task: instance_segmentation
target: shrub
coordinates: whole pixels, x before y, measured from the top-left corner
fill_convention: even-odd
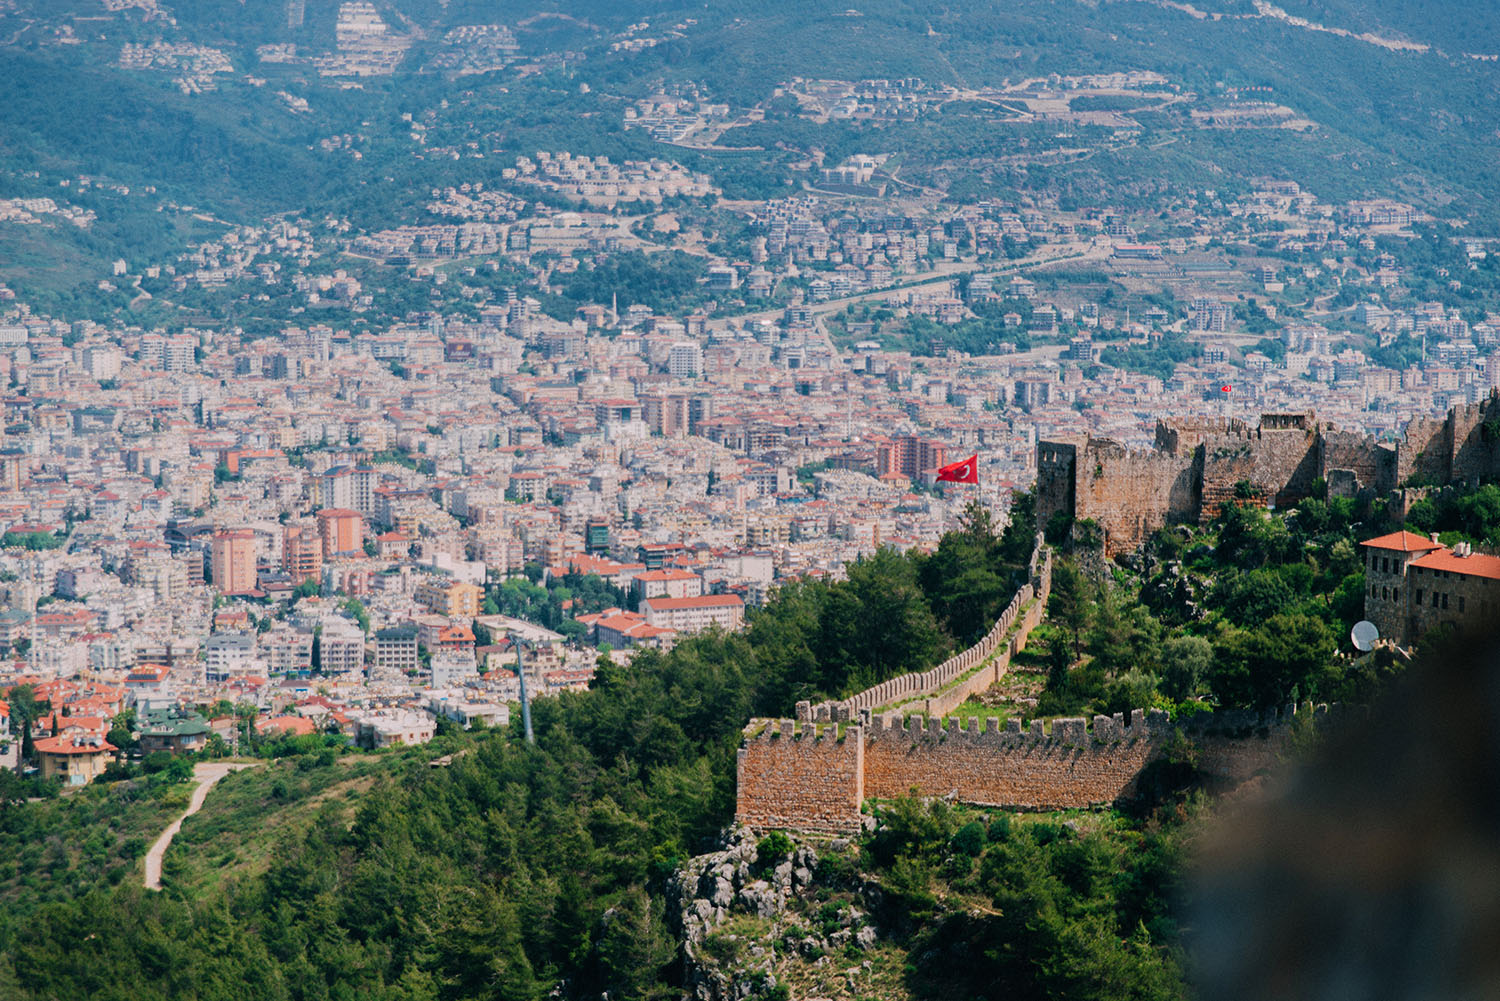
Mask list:
[[[759,865],[769,867],[789,857],[795,849],[795,844],[787,834],[781,831],[772,831],[757,843],[757,860]]]
[[[954,852],[972,858],[976,858],[983,852],[986,841],[986,831],[984,825],[977,821],[971,821],[960,828],[953,836],[950,842],[950,846]]]

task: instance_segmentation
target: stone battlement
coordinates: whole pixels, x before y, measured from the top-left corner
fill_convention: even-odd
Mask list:
[[[1077,521],[1092,519],[1103,529],[1105,551],[1111,556],[1137,547],[1154,531],[1172,521],[1203,522],[1214,517],[1224,503],[1238,498],[1237,485],[1245,481],[1265,503],[1285,508],[1311,495],[1320,480],[1330,496],[1373,497],[1387,493],[1412,477],[1438,484],[1475,482],[1500,476],[1500,435],[1485,423],[1500,413],[1500,390],[1479,403],[1457,405],[1443,418],[1413,417],[1394,449],[1367,435],[1356,435],[1319,424],[1314,414],[1264,414],[1255,428],[1235,418],[1193,417],[1157,421],[1154,451],[1132,453],[1111,440],[1090,438],[1037,442],[1036,514],[1042,526],[1059,512]]]
[[[950,711],[975,691],[988,687],[1007,671],[1011,657],[1024,646],[1030,632],[1040,620],[1050,592],[1051,554],[1038,534],[1029,563],[1030,581],[1022,586],[988,632],[975,644],[928,671],[907,673],[874,686],[847,699],[820,703],[800,702],[795,706],[796,719],[803,722],[847,722],[880,707],[922,701],[921,711],[930,714]],[[951,688],[959,680],[962,684]]]
[[[1123,714],[1093,717],[1092,721],[1084,718],[1061,718],[1053,720],[1049,731],[1042,720],[1033,720],[1024,728],[1020,719],[1005,719],[1003,727],[998,717],[960,719],[955,717],[901,717],[893,713],[877,718],[867,735],[869,740],[904,739],[914,744],[939,740],[963,740],[975,746],[1008,748],[1023,744],[1053,743],[1073,747],[1155,739],[1170,733],[1172,727],[1169,714],[1161,710],[1133,710],[1128,721]]]
[[[1233,785],[1275,765],[1296,720],[1310,717],[1316,722],[1341,708],[1306,704],[1267,712],[1225,711],[1199,714],[1176,722],[1162,710],[1134,710],[1130,714],[1030,721],[1013,720],[904,717],[894,712],[849,725],[760,719],[749,725],[738,758],[737,820],[752,827],[783,827],[808,830],[852,830],[861,823],[860,806],[866,798],[893,798],[911,793],[1009,809],[1057,809],[1105,806],[1130,797],[1142,772],[1163,754],[1179,731],[1193,740],[1198,749],[1197,768],[1214,781]]]

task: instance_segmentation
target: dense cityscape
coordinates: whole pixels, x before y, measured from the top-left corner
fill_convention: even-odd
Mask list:
[[[988,935],[1022,939],[942,901],[1021,898],[999,856],[1022,839],[1054,867],[1071,836],[1151,873],[1175,872],[1203,790],[1255,784],[1317,703],[1367,702],[1437,638],[1496,621],[1500,600],[1500,249],[1486,145],[1461,163],[1424,123],[1397,142],[1319,89],[1316,53],[1379,79],[1441,80],[1467,129],[1493,105],[1493,37],[1457,38],[1354,5],[1150,5],[1086,14],[1080,42],[990,21],[991,48],[935,12],[779,12],[791,48],[762,65],[736,48],[743,32],[776,34],[747,13],[521,9],[506,23],[482,23],[469,4],[289,2],[252,17],[217,3],[106,2],[103,9],[0,7],[17,144],[0,158],[0,782],[17,862],[0,864],[0,887],[33,914],[144,881],[155,922],[205,892],[240,920],[327,871],[350,880],[380,828],[365,801],[419,819],[444,783],[490,783],[432,851],[461,860],[460,827],[498,824],[494,850],[549,902],[530,928],[525,893],[502,886],[471,956],[452,915],[426,917],[440,953],[404,953],[412,929],[370,931],[385,903],[336,918],[359,961],[276,940],[237,957],[263,997],[666,997],[1191,996],[1169,894],[1110,888],[1111,929],[1070,981],[1044,957],[1076,955],[1066,933],[1001,962]],[[233,993],[40,991],[50,933],[0,927],[0,981],[26,996],[215,997]],[[1225,52],[1314,52],[1299,68],[1239,55],[1210,72],[1147,57],[1159,28],[1240,33]],[[84,849],[48,837],[42,810],[137,816]],[[539,829],[630,859],[628,872],[547,857]],[[1089,882],[1064,873],[1051,920],[1082,928]],[[289,859],[344,855],[283,874],[272,844],[243,832],[271,815]],[[1197,741],[1193,782],[1152,772],[1186,740]],[[80,95],[62,124],[43,123],[51,86]],[[1091,747],[1055,772],[1028,747]],[[955,974],[944,948],[994,960]],[[492,879],[456,860],[443,880]]]

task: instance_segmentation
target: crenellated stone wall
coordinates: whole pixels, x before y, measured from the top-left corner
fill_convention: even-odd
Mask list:
[[[1072,515],[1076,521],[1093,520],[1104,529],[1106,546],[1110,553],[1134,549],[1168,521],[1192,517],[1200,507],[1201,488],[1194,457],[1165,453],[1128,451],[1109,441],[1091,442],[1079,460],[1074,491],[1075,501]]]
[[[762,729],[747,738],[737,755],[737,820],[753,827],[824,831],[847,831],[858,827],[863,798],[863,738],[859,726],[843,728],[833,724],[797,724],[790,720],[758,721]]]
[[[1318,474],[1329,484],[1329,497],[1371,495],[1392,490],[1398,482],[1396,449],[1383,445],[1371,448],[1369,437],[1357,433],[1326,430],[1321,433],[1322,445]]]
[[[1500,476],[1500,395],[1499,391],[1480,403],[1455,406],[1444,419],[1414,417],[1394,449],[1367,435],[1347,433],[1318,423],[1312,414],[1266,414],[1254,428],[1235,418],[1189,418],[1158,421],[1153,452],[1132,453],[1111,440],[1086,437],[1077,440],[1037,442],[1037,524],[1045,526],[1057,511],[1078,520],[1091,519],[1102,527],[1106,554],[1113,555],[1136,548],[1154,531],[1170,521],[1208,521],[1237,496],[1238,483],[1249,482],[1263,503],[1286,508],[1312,495],[1319,478],[1327,484],[1329,496],[1373,496],[1391,491],[1414,475],[1433,483],[1473,482]]]
[[[990,687],[1008,670],[1011,658],[1024,647],[1031,630],[1040,622],[1050,593],[1052,554],[1038,534],[1029,563],[1029,577],[987,633],[977,643],[928,671],[905,674],[873,686],[847,699],[816,704],[798,702],[795,711],[799,722],[844,722],[854,719],[866,719],[883,707],[904,706],[929,715],[949,713],[972,694]]]
[[[866,798],[884,799],[910,794],[998,808],[1046,810],[1105,806],[1131,797],[1145,768],[1164,754],[1178,731],[1192,740],[1198,771],[1219,784],[1235,785],[1275,766],[1300,714],[1322,717],[1330,707],[1305,705],[1262,714],[1242,712],[1204,713],[1176,723],[1164,711],[1133,711],[1128,720],[1122,715],[1053,720],[1049,728],[1037,719],[1024,728],[1019,720],[968,720],[883,717],[868,725],[849,725],[839,738],[837,726],[774,721],[753,722],[739,754],[738,821],[751,827],[851,831],[861,823],[859,804]]]

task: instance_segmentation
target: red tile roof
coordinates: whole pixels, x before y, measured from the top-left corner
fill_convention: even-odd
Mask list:
[[[698,574],[682,569],[663,569],[654,571],[649,571],[635,575],[637,580],[643,582],[658,582],[680,580],[691,580],[698,579]]]
[[[116,751],[116,747],[101,738],[79,738],[65,735],[34,740],[34,746],[37,752],[43,754],[59,754],[68,755],[99,754]]]
[[[717,594],[692,597],[674,598],[661,597],[647,599],[643,602],[655,610],[671,610],[689,608],[727,607],[743,606],[743,601],[739,596],[731,594]]]
[[[1362,542],[1361,546],[1404,552],[1426,552],[1442,548],[1441,544],[1433,541],[1429,538],[1403,530]]]
[[[1448,549],[1442,548],[1437,551],[1427,554],[1412,562],[1410,566],[1435,571],[1441,571],[1500,580],[1500,557],[1477,553],[1467,556],[1459,556]]]

